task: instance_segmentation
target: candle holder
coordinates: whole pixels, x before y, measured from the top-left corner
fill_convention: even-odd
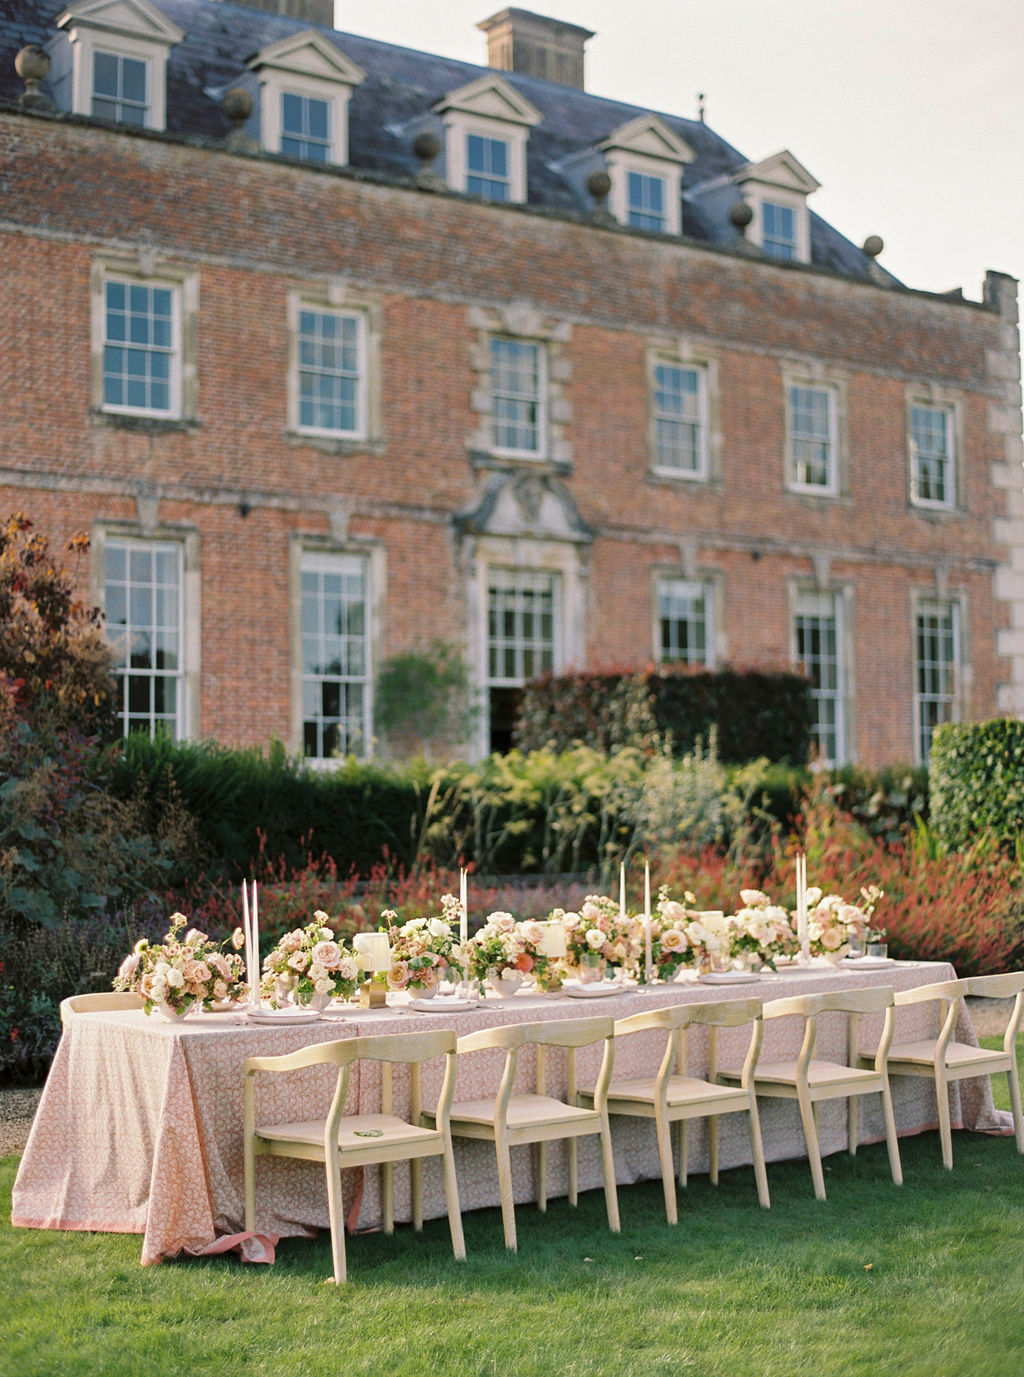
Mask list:
[[[375,974],[372,979],[368,980],[359,989],[359,1008],[385,1008],[387,1003],[387,984]]]

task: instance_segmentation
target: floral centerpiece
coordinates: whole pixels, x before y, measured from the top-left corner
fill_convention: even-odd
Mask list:
[[[683,966],[708,967],[716,958],[728,963],[732,953],[733,922],[723,913],[695,909],[695,896],[689,891],[684,892],[683,902],[670,898],[667,887],[660,888],[657,905],[651,919],[651,939],[652,963],[656,978],[672,980]]]
[[[224,952],[227,943],[216,944],[205,934],[193,928],[181,935],[189,920],[182,913],[171,914],[169,930],[161,944],[152,944],[143,937],[122,963],[113,985],[116,990],[136,992],[144,996],[147,1016],[157,1008],[169,1018],[183,1017],[196,1003],[208,1007],[244,997],[247,992],[242,958],[235,952]]]
[[[460,902],[453,894],[442,895],[442,916],[415,918],[399,926],[395,910],[383,910],[381,917],[387,923],[392,959],[387,975],[389,988],[393,990],[417,989],[429,994],[435,993],[441,980],[461,971],[467,963],[469,951],[464,951],[459,939]]]
[[[556,965],[542,950],[545,939],[545,929],[535,920],[516,921],[511,913],[497,911],[489,914],[483,925],[469,941],[467,966],[470,977],[479,980],[489,979],[499,988],[516,985],[526,976],[532,977],[540,989],[556,988],[561,982],[561,974]]]
[[[327,912],[316,910],[311,923],[284,935],[263,961],[262,992],[276,1008],[294,998],[300,1004],[324,1005],[332,998],[348,999],[356,989],[362,972],[358,957],[337,940]]]
[[[740,892],[741,907],[733,914],[732,955],[743,963],[751,964],[757,959],[774,970],[777,957],[792,954],[798,949],[795,930],[785,909],[773,903],[765,893],[759,890],[745,889]]]
[[[805,892],[807,908],[809,948],[812,955],[823,956],[830,960],[837,960],[849,951],[851,938],[864,939],[871,925],[870,921],[878,902],[885,892],[874,885],[860,889],[860,905],[848,903],[842,896],[835,894],[824,895],[818,887],[809,887]]]
[[[606,966],[631,971],[636,969],[644,954],[644,922],[642,918],[623,915],[613,900],[606,896],[587,895],[577,912],[554,909],[548,920],[561,921],[565,931],[567,954],[564,960],[566,966],[584,970],[589,964],[603,961]]]

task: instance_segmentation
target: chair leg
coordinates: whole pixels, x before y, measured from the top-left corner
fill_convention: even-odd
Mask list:
[[[678,1155],[679,1159],[678,1178],[679,1187],[683,1188],[687,1187],[688,1167],[688,1150],[687,1121],[680,1119],[677,1127],[678,1139]]]
[[[336,1284],[344,1283],[346,1279],[346,1256],[344,1236],[344,1213],[342,1195],[340,1162],[336,1155],[328,1155],[325,1165],[326,1173],[332,1253],[334,1272],[333,1279]]]
[[[603,1178],[609,1227],[612,1232],[619,1233],[621,1227],[618,1207],[614,1160],[611,1139],[610,1126],[606,1115],[600,1133]],[[571,1141],[575,1149],[575,1140]]]
[[[389,1162],[384,1162],[381,1168],[381,1186],[383,1221],[384,1233],[391,1234],[394,1230],[394,1201],[393,1178],[393,1164]]]
[[[678,1223],[675,1175],[671,1138],[671,1125],[659,1113],[655,1118],[659,1156],[661,1167],[667,1221],[671,1226]]]
[[[442,1158],[445,1195],[454,1255],[458,1259],[464,1259],[466,1254],[454,1159],[450,1139]],[[420,1214],[422,1219],[422,1203],[420,1203]]]
[[[858,1114],[859,1102],[857,1096],[849,1096],[847,1101],[848,1107],[848,1150],[851,1155],[856,1155],[859,1137],[858,1126]]]
[[[244,1145],[244,1219],[246,1232],[255,1233],[255,1158],[254,1143],[251,1136],[247,1134]]]
[[[948,1082],[941,1078],[936,1079],[936,1088],[938,1119],[943,1161],[944,1167],[950,1171],[953,1167],[953,1160]]]
[[[711,1184],[717,1186],[719,1183],[719,1149],[718,1116],[712,1116],[708,1117],[708,1130],[709,1177]]]
[[[1018,1153],[1024,1154],[1024,1116],[1022,1112],[1021,1089],[1017,1071],[1012,1069],[1007,1072],[1010,1099],[1015,1131],[1015,1136]]]
[[[897,1185],[902,1185],[903,1180],[901,1162],[890,1088],[887,1083],[883,1086],[882,1095],[883,1112],[888,1153],[893,1182]]]
[[[412,1219],[414,1230],[418,1232],[422,1232],[423,1222],[422,1199],[422,1158],[411,1158],[410,1163]]]
[[[536,1144],[537,1191],[537,1205],[540,1212],[546,1212],[547,1200],[547,1145],[543,1140]],[[571,1204],[576,1204],[574,1189],[573,1161],[570,1157],[569,1170],[569,1199]]]
[[[506,1247],[509,1251],[517,1252],[517,1245],[514,1198],[509,1147],[506,1141],[497,1138],[495,1142],[500,1199]]]
[[[748,1118],[752,1155],[760,1205],[764,1208],[770,1208],[770,1199],[759,1119],[755,1096],[751,1096],[751,1105]]]
[[[819,1148],[817,1130],[813,1104],[805,1092],[798,1087],[798,1100],[806,1146],[816,1199],[826,1200],[826,1194]]]

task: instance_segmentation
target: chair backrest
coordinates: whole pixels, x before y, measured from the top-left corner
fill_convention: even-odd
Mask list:
[[[984,976],[969,977],[962,982],[966,987],[965,993],[972,997],[1007,999],[1017,996],[1024,990],[1024,971],[1020,971]]]
[[[71,995],[60,1002],[60,1015],[62,1024],[66,1024],[70,1015],[80,1013],[140,1009],[144,1007],[145,1001],[142,995],[133,991],[106,991],[102,992]]]
[[[763,1016],[765,1020],[789,1016],[803,1017],[805,1021],[804,1036],[798,1059],[801,1073],[805,1072],[815,1052],[818,1018],[821,1014],[836,1012],[850,1015],[848,1029],[847,1064],[856,1065],[858,1050],[857,1015],[886,1012],[887,1016],[875,1057],[876,1070],[883,1070],[894,1032],[891,1013],[894,1003],[894,989],[889,986],[829,991],[771,1001],[763,1006]]]
[[[656,1093],[660,1096],[666,1094],[673,1068],[678,1075],[686,1075],[688,1070],[687,1032],[693,1026],[707,1026],[709,1030],[708,1061],[708,1079],[714,1081],[717,1074],[717,1029],[753,1024],[752,1033],[743,1075],[744,1086],[756,1063],[760,1050],[762,1027],[762,1002],[759,997],[692,1004],[681,1004],[642,1012],[617,1020],[615,1024],[615,1038],[643,1031],[662,1030],[669,1036],[656,1080]]]
[[[538,1094],[546,1094],[546,1052],[548,1047],[560,1047],[566,1049],[566,1101],[571,1104],[575,1103],[578,1086],[576,1053],[578,1049],[603,1041],[605,1045],[600,1069],[594,1091],[594,1107],[601,1110],[606,1100],[614,1059],[614,1044],[615,1022],[611,1015],[574,1019],[551,1020],[525,1025],[527,1043],[536,1047],[536,1090]]]

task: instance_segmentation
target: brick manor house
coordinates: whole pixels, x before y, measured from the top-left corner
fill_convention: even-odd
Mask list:
[[[264,8],[183,0],[8,0],[0,15],[0,502],[25,511],[58,548],[77,529],[91,532],[91,588],[118,652],[124,727],[262,746],[275,736],[313,759],[374,750],[374,675],[388,657],[443,640],[462,653],[485,708],[472,753],[506,745],[517,690],[540,670],[662,664],[802,667],[814,684],[820,756],[875,764],[925,759],[936,722],[1024,712],[1024,513],[1016,281],[989,271],[979,301],[912,290],[883,270],[874,236],[859,249],[813,212],[816,179],[790,150],[738,152],[705,123],[595,97],[583,88],[585,29],[512,8],[482,20],[487,66],[471,65],[334,30],[328,0],[268,0]]]

